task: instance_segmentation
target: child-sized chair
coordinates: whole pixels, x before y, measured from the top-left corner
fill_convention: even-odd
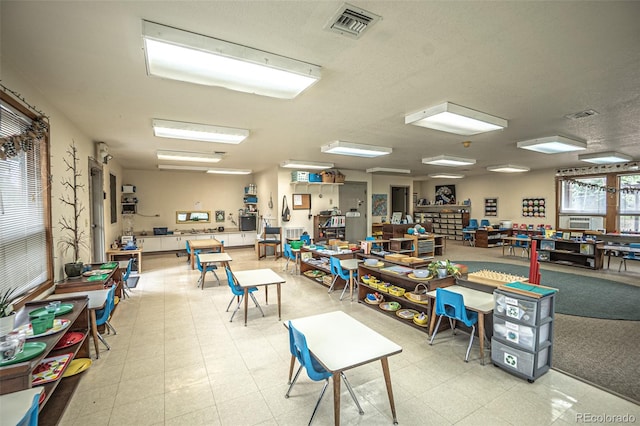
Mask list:
[[[438,316],[438,320],[429,344],[432,345],[440,325],[441,320],[443,316],[448,318],[454,335],[455,335],[455,321],[462,321],[467,327],[471,327],[470,339],[465,358],[465,362],[468,362],[470,350],[473,342],[475,331],[475,325],[478,319],[478,314],[465,308],[463,295],[441,288],[436,288],[436,316]],[[484,336],[479,337],[484,339]]]

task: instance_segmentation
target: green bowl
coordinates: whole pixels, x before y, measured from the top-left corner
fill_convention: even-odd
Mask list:
[[[291,241],[290,244],[291,248],[294,249],[300,249],[303,245],[303,241]]]

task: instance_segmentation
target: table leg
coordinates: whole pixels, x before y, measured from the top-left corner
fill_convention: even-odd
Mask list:
[[[194,250],[192,249],[190,255],[191,270],[195,269],[195,257]]]
[[[432,336],[433,334],[436,322],[436,314],[435,303],[435,299],[430,299],[430,303],[432,304],[431,314],[429,330],[429,336]]]
[[[266,285],[264,286],[265,292],[265,304],[268,305],[268,287],[270,286]]]
[[[333,380],[334,406],[334,420],[335,426],[340,426],[340,397],[341,377],[340,372],[334,372],[332,376]]]
[[[278,319],[281,320],[281,284],[279,283],[277,283],[277,296],[278,314]]]
[[[139,274],[142,273],[142,254],[140,251],[138,254],[137,252],[138,262],[138,272]]]
[[[350,296],[350,300],[353,301],[353,270],[350,269],[349,272],[349,280]]]
[[[202,291],[204,288],[204,282],[206,274],[206,269],[208,266],[208,264],[206,263],[202,263],[202,270],[200,280],[200,284]]]
[[[244,324],[246,328],[247,322],[247,316],[248,306],[249,288],[247,287],[245,287],[244,292]]]
[[[392,414],[393,422],[394,424],[398,424],[396,413],[394,400],[391,381],[390,376],[389,366],[387,357],[381,358],[383,373],[384,377],[391,410]]]
[[[484,365],[484,346],[485,334],[484,327],[484,315],[482,312],[478,312],[478,331],[480,343],[479,341],[480,350],[481,364],[482,365]]]
[[[95,348],[96,354],[96,359],[99,359],[99,352],[98,333],[96,321],[96,314],[95,309],[91,309],[90,312],[91,330]]]

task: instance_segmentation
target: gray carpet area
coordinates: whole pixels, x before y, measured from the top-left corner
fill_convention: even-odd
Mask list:
[[[599,278],[541,269],[541,284],[559,289],[556,299],[555,313],[594,318],[627,320],[640,321],[640,310],[637,303],[640,298],[640,287],[609,280]],[[525,266],[494,262],[460,261],[456,262],[468,266],[470,272],[486,269],[524,276],[528,276],[529,268]]]
[[[640,353],[637,346],[640,335],[640,322],[634,321],[621,321],[597,319],[564,315],[557,315],[554,321],[554,339],[552,367],[603,388],[640,404]]]

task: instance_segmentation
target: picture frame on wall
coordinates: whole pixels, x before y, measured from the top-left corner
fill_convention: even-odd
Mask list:
[[[529,198],[523,198],[522,203],[522,216],[524,217],[541,218],[546,217],[546,203],[545,198],[537,197],[533,197]]]
[[[435,203],[440,205],[447,204],[456,204],[456,196],[455,185],[436,185],[435,188],[436,193],[435,196]]]

